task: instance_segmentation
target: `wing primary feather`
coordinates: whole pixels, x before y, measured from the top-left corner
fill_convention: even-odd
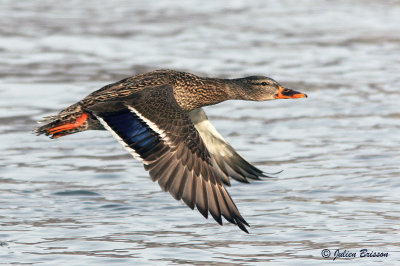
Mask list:
[[[204,185],[204,181],[201,177],[197,177],[196,196],[196,206],[199,212],[206,218],[208,218],[208,209],[207,196]]]
[[[229,176],[228,172],[225,166],[225,164],[222,157],[218,156],[214,156],[214,158],[219,167],[220,170],[227,176]]]
[[[148,168],[149,170],[149,172],[153,182],[157,181],[158,180],[167,173],[168,168],[170,168],[170,160],[169,160],[172,155],[166,156],[165,156],[161,159],[153,166]]]
[[[221,188],[220,193],[222,190],[222,196],[225,200],[225,203],[229,206],[230,204],[229,211],[229,218],[224,215],[223,215],[225,219],[226,219],[232,223],[237,225],[241,230],[247,233],[249,233],[247,229],[244,225],[250,226],[241,216],[236,207],[236,206],[232,200],[229,195],[225,190],[224,188]],[[229,199],[229,204],[227,199],[227,198]]]
[[[249,234],[249,233],[247,229],[243,224],[241,221],[237,220],[236,223],[237,225],[240,229],[248,234]]]
[[[215,185],[216,184],[217,184],[219,180],[217,178],[214,173],[214,169],[211,167],[205,167],[206,172],[207,170],[208,181],[212,183],[211,184]]]
[[[212,158],[214,168],[217,173],[221,178],[223,183],[228,186],[232,185],[230,183],[230,181],[229,176],[222,170],[217,162],[215,157]]]
[[[242,173],[235,171],[237,170],[232,169],[230,165],[226,162],[225,161],[223,162],[228,175],[235,179],[236,180],[243,183],[249,183],[249,182],[246,178],[246,177],[241,174]]]
[[[171,194],[176,200],[180,200],[182,197],[184,187],[186,183],[187,175],[189,175],[188,170],[184,167],[183,167],[182,174],[178,175],[175,176],[173,181],[171,185],[169,190]]]
[[[170,185],[172,184],[173,180],[178,173],[179,175],[180,170],[182,170],[182,168],[179,162],[175,162],[177,163],[171,167],[173,169],[167,172],[169,173],[163,175],[158,181],[159,184],[161,188],[165,191],[169,191]]]
[[[222,225],[221,213],[218,198],[216,194],[215,187],[215,185],[210,183],[207,184],[207,191],[209,207],[209,210],[214,219],[221,225]]]
[[[251,173],[246,172],[242,167],[243,167],[240,160],[235,160],[238,158],[229,158],[229,157],[225,160],[232,170],[239,174],[242,178],[248,182],[246,178],[254,179],[256,180],[260,180],[257,175],[254,175]]]
[[[230,212],[233,218],[235,218],[237,224],[237,221],[240,221],[246,225],[249,226],[249,225],[244,219],[239,212],[235,204],[232,199],[228,193],[225,189],[226,188],[221,188],[221,190],[225,198],[227,203],[230,210]]]
[[[229,222],[233,224],[236,224],[235,220],[233,219],[229,210],[228,205],[225,198],[221,192],[221,188],[217,186],[216,191],[219,203],[222,216]]]
[[[182,198],[186,205],[190,207],[193,211],[195,205],[196,195],[196,184],[194,174],[192,170],[187,177],[186,184],[184,188],[184,192],[183,193]]]
[[[165,189],[171,193],[171,187],[173,183],[175,178],[179,177],[177,176],[182,176],[184,173],[185,168],[179,163],[178,162],[177,166],[174,171],[168,179],[166,183],[165,184]]]

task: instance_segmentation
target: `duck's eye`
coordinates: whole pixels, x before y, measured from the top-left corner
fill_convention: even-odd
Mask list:
[[[263,86],[267,86],[267,83],[266,82],[262,82],[261,85]]]

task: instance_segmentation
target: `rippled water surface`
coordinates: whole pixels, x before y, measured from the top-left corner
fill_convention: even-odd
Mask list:
[[[0,2],[0,264],[66,265],[201,264],[212,265],[319,265],[328,260],[321,257],[322,249],[336,249],[358,252],[361,248],[390,254],[388,258],[337,259],[334,263],[393,264],[400,259],[400,179],[400,36],[400,3],[396,1],[233,1],[125,1],[4,1]],[[310,98],[267,102],[231,101],[205,108],[214,125],[244,157],[266,172],[284,171],[276,178],[249,184],[233,183],[229,191],[251,227],[249,236],[231,225],[220,226],[177,202],[149,179],[140,162],[133,160],[107,132],[86,132],[55,140],[30,133],[41,117],[55,113],[104,85],[128,76],[158,68],[172,68],[206,76],[231,77],[259,74],[271,76],[286,86],[307,93]]]

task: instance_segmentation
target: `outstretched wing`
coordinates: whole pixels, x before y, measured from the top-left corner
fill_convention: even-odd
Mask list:
[[[238,225],[241,230],[247,232],[245,225],[249,226],[239,212],[235,204],[226,190],[218,173],[214,170],[211,157],[199,134],[188,115],[178,105],[173,94],[173,87],[168,85],[151,88],[147,88],[140,92],[127,97],[100,103],[85,108],[94,115],[135,158],[143,161],[145,169],[149,172],[153,181],[157,181],[164,191],[168,191],[177,200],[181,199],[192,209],[196,206],[200,213],[207,218],[209,212],[218,223],[222,225],[221,215],[231,223]]]
[[[225,185],[230,185],[229,176],[238,181],[248,183],[248,178],[256,180],[260,180],[260,177],[268,177],[260,170],[248,162],[240,155],[236,151],[217,131],[210,122],[202,108],[199,108],[189,112],[189,115],[207,148],[207,149],[211,155],[213,163],[215,169],[221,177]]]

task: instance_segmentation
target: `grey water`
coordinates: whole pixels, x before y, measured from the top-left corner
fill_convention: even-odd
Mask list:
[[[1,0],[0,8],[0,265],[318,265],[331,262],[337,249],[357,253],[357,258],[337,258],[334,264],[393,265],[400,260],[400,2],[363,0],[347,1],[228,1],[77,1],[25,1]],[[234,78],[249,75],[268,75],[285,86],[309,94],[307,99],[281,100],[266,102],[229,101],[206,109],[211,121],[223,136],[247,159],[265,172],[284,171],[275,178],[244,184],[234,182],[228,190],[251,227],[248,236],[229,223],[221,226],[184,206],[151,182],[141,163],[130,157],[108,132],[85,132],[54,140],[31,133],[38,119],[55,113],[104,85],[135,74],[162,68],[181,70],[204,76]],[[359,257],[360,249],[387,253],[389,257]],[[323,249],[330,249],[330,258],[322,258]]]

